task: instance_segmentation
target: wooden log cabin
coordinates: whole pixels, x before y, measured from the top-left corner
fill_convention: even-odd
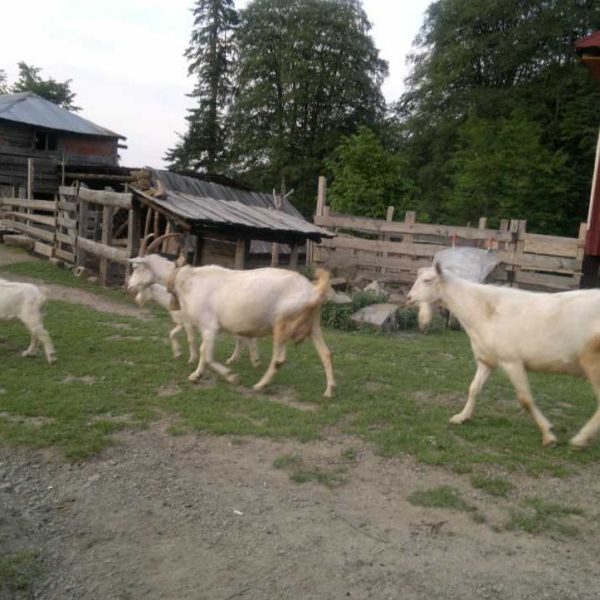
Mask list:
[[[16,196],[27,187],[28,169],[28,159],[33,159],[33,173],[32,190],[38,198],[51,197],[57,192],[60,184],[65,182],[65,173],[93,169],[118,169],[118,150],[125,137],[98,125],[31,92],[0,95],[0,188],[14,188]]]

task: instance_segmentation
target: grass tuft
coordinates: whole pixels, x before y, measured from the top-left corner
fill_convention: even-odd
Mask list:
[[[550,503],[539,497],[533,497],[522,501],[520,507],[510,509],[510,519],[506,525],[507,530],[521,530],[533,534],[546,534],[552,537],[572,537],[578,534],[579,528],[568,520],[571,516],[583,516],[584,512],[581,508],[555,503]]]
[[[30,552],[21,552],[13,554],[5,555],[0,555],[0,598],[28,598],[33,597],[33,583],[36,577],[40,576],[41,570],[38,560],[37,554]]]
[[[463,499],[459,489],[448,485],[445,485],[422,490],[417,490],[408,496],[408,500],[412,504],[430,508],[447,508],[462,511],[470,512],[475,510],[473,506],[468,505]]]
[[[471,482],[472,486],[485,492],[490,495],[497,497],[506,497],[514,487],[510,482],[504,479],[497,477],[496,478],[479,475],[473,475],[471,478]]]

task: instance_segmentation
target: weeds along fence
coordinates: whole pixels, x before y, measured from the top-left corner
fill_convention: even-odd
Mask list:
[[[122,279],[125,273],[128,258],[137,255],[139,243],[139,212],[133,209],[131,193],[121,193],[105,190],[94,190],[78,186],[61,186],[56,200],[38,200],[31,198],[0,197],[4,226],[17,232],[23,236],[22,244],[43,256],[56,258],[76,267],[84,267],[99,273],[100,281],[106,285],[115,280]]]
[[[324,266],[335,269],[335,265],[354,268],[358,277],[407,286],[413,282],[420,267],[431,266],[434,255],[439,251],[452,246],[468,246],[488,249],[494,252],[500,262],[488,280],[501,284],[542,291],[564,291],[580,287],[587,224],[581,223],[578,238],[572,238],[528,233],[524,220],[502,220],[499,229],[487,228],[487,218],[481,218],[477,227],[472,227],[417,223],[414,212],[406,212],[403,221],[394,221],[394,207],[388,208],[386,219],[376,219],[331,213],[325,202],[324,183],[320,183],[315,224],[337,232],[337,237],[311,245],[311,262],[316,266]]]

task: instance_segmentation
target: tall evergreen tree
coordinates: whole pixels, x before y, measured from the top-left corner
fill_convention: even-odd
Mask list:
[[[57,81],[53,78],[43,79],[40,73],[42,69],[28,64],[24,62],[18,62],[19,74],[17,81],[11,86],[10,91],[14,93],[21,92],[30,91],[58,105],[71,111],[77,111],[81,109],[73,104],[76,93],[71,90],[71,79],[61,82]]]
[[[465,165],[465,161],[455,161],[453,155],[458,147],[462,152],[470,139],[461,129],[469,114],[489,122],[520,117],[513,124],[513,131],[519,130],[519,123],[524,117],[540,128],[540,151],[549,156],[566,155],[565,169],[543,175],[550,178],[567,177],[563,198],[564,220],[554,222],[555,232],[576,234],[578,220],[585,219],[597,124],[600,119],[600,96],[593,80],[580,64],[574,51],[574,44],[577,39],[600,27],[600,6],[593,0],[438,0],[430,5],[412,57],[412,71],[407,81],[408,89],[398,104],[398,114],[403,124],[408,156],[420,188],[421,208],[437,220],[447,218],[456,208],[455,185],[462,177],[455,171]],[[540,189],[545,183],[538,179]]]
[[[370,33],[370,24],[359,0],[254,0],[241,12],[237,40],[239,56],[236,65],[236,91],[231,114],[232,144],[232,165],[255,185],[268,188],[284,180],[287,186],[295,188],[294,201],[302,209],[309,212],[314,196],[316,181],[324,158],[330,154],[344,136],[354,133],[359,125],[375,126],[382,117],[385,107],[380,87],[387,72],[387,63],[381,60]]]
[[[223,122],[228,101],[231,94],[231,84],[230,71],[233,52],[232,37],[238,19],[233,0],[197,0],[193,8],[194,22],[190,43],[185,53],[189,63],[188,74],[196,78],[196,83],[190,97],[195,99],[197,105],[191,109],[186,117],[187,129],[175,146],[166,152],[165,158],[172,168],[201,170],[212,172],[216,170],[224,154],[226,143]]]

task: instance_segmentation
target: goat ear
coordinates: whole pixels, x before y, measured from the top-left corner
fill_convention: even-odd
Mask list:
[[[434,265],[436,273],[437,273],[438,277],[442,280],[444,279],[444,276],[442,268],[439,262],[436,262]]]

